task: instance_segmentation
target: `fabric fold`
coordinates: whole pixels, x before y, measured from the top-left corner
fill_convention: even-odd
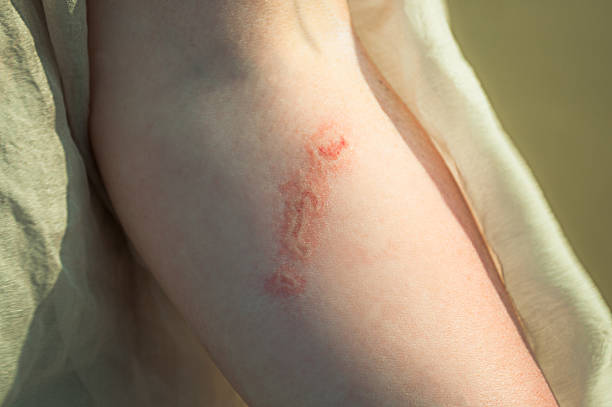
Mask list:
[[[436,145],[452,172],[476,218],[487,243],[498,260],[506,287],[514,302],[525,328],[527,339],[561,407],[612,405],[612,321],[609,309],[595,286],[572,251],[531,172],[501,127],[473,71],[462,55],[449,27],[445,4],[439,0],[349,0],[354,28],[375,63],[396,92],[421,123]]]

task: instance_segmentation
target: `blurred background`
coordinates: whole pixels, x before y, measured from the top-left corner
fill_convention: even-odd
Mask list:
[[[575,252],[610,306],[612,302],[612,221],[612,57],[612,1],[600,0],[579,1],[561,0],[447,0],[451,27],[466,59],[470,62],[503,126],[531,168]]]

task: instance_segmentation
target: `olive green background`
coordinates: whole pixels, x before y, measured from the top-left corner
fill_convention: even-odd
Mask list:
[[[612,1],[516,0],[447,0],[452,29],[466,59],[470,62],[503,126],[532,170],[576,254],[606,299],[609,307],[612,303],[612,276],[609,270],[612,259],[612,214],[612,102]]]

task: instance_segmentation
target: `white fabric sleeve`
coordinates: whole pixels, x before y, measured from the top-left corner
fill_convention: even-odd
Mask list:
[[[612,319],[608,308],[597,289],[573,253],[531,172],[501,127],[473,71],[462,55],[449,27],[445,5],[442,0],[348,0],[354,28],[370,56],[383,75],[426,130],[452,172],[501,270],[503,280],[520,316],[530,346],[561,407],[591,407],[612,406]]]

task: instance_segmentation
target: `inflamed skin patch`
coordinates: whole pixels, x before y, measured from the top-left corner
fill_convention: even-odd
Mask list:
[[[276,269],[266,277],[264,286],[267,293],[273,297],[288,298],[297,296],[304,292],[308,283],[301,270],[310,263],[314,252],[318,249],[321,231],[326,219],[332,178],[348,166],[350,148],[347,136],[337,124],[329,122],[322,125],[314,133],[304,137],[303,151],[306,156],[299,168],[293,170],[286,181],[278,186],[283,202],[283,212],[276,231],[279,248],[275,257]]]

